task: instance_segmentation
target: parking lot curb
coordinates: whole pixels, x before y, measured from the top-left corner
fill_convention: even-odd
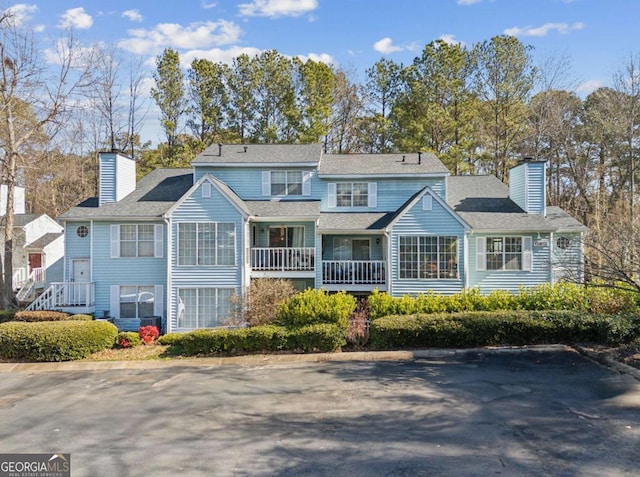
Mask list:
[[[383,351],[367,351],[324,353],[292,354],[269,354],[222,357],[179,358],[129,361],[77,361],[37,363],[0,363],[0,373],[20,372],[27,373],[34,373],[64,371],[93,371],[139,369],[156,369],[174,367],[213,367],[229,365],[244,366],[288,365],[302,363],[343,362],[356,361],[406,361],[418,359],[433,359],[471,353],[513,353],[529,351],[564,351],[573,349],[563,345],[541,345],[543,346],[507,347],[493,347],[462,349],[430,349]]]

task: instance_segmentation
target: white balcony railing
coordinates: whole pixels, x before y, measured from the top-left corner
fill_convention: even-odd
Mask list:
[[[322,280],[324,284],[349,284],[353,285],[370,284],[385,284],[385,261],[381,260],[355,260],[351,261],[331,260],[326,260],[322,262]]]
[[[306,247],[292,247],[288,248],[251,248],[251,264],[252,270],[263,271],[313,271],[315,266],[315,252],[314,248]]]

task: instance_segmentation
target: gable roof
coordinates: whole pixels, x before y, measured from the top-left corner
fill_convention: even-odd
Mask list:
[[[583,232],[589,229],[557,207],[547,207],[547,217],[535,214],[528,214],[509,198],[509,188],[496,177],[488,176],[453,176],[447,177],[447,202],[459,216],[465,220],[475,231],[520,232],[549,232],[566,231]]]
[[[314,166],[320,161],[322,154],[322,144],[248,144],[244,145],[232,144],[213,144],[195,157],[192,161],[191,165],[214,165],[255,166],[267,164],[296,164]]]
[[[43,249],[50,244],[62,236],[63,236],[63,232],[59,232],[55,233],[47,233],[30,243],[24,246],[25,249]]]
[[[363,177],[398,176],[444,176],[449,175],[449,171],[443,163],[432,153],[421,153],[419,162],[419,154],[327,154],[322,157],[318,170],[318,176],[334,177],[353,176]]]
[[[207,182],[211,183],[223,196],[225,196],[234,207],[245,216],[249,216],[250,212],[244,201],[224,182],[208,174],[204,174],[201,178],[186,191],[163,215],[164,217],[168,217],[177,209],[199,188],[202,183]]]
[[[130,194],[117,203],[104,204],[98,208],[98,197],[88,199],[60,215],[59,220],[86,219],[104,220],[111,219],[144,218],[160,218],[190,189],[193,184],[193,174],[192,169],[174,169],[165,168],[152,171],[137,182],[136,189]]]

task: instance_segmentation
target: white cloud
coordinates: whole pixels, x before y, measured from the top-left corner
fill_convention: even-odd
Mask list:
[[[458,45],[465,46],[465,42],[455,39],[455,35],[451,34],[443,34],[438,38],[447,44],[450,45]]]
[[[189,67],[194,59],[207,59],[215,63],[220,62],[226,64],[231,65],[234,59],[243,54],[245,54],[251,57],[261,54],[261,49],[250,47],[241,47],[235,46],[228,49],[213,48],[208,50],[191,50],[180,55],[181,64],[183,68]],[[155,60],[153,65],[155,68]]]
[[[457,0],[457,4],[460,5],[466,6],[468,5],[472,5],[478,3],[479,3],[483,0]]]
[[[392,38],[386,37],[374,43],[373,48],[376,51],[383,54],[390,54],[396,52],[403,51],[405,48],[398,46],[394,46],[392,43]]]
[[[600,88],[604,86],[603,82],[599,80],[589,80],[582,83],[576,88],[576,92],[581,93],[589,94]]]
[[[572,31],[582,30],[585,26],[582,22],[577,22],[572,24],[562,23],[546,23],[542,26],[536,27],[526,26],[528,27],[516,27],[505,29],[504,33],[508,35],[519,37],[529,37],[527,36],[542,37],[547,36],[550,32],[555,31],[561,34],[566,34]]]
[[[203,1],[201,4],[201,7],[204,9],[210,9],[216,7],[216,3],[207,3]]]
[[[61,17],[62,18],[58,26],[60,28],[68,28],[87,29],[91,27],[93,23],[92,17],[85,12],[83,7],[80,7],[67,10]]]
[[[312,11],[318,7],[318,0],[253,0],[251,3],[239,4],[240,15],[247,16],[262,16],[275,18],[282,16],[299,16]]]
[[[310,59],[313,61],[318,62],[324,63],[328,65],[336,65],[336,62],[331,55],[324,53],[318,54],[314,53],[310,53],[307,55],[298,55],[298,58],[304,62]]]
[[[139,11],[135,9],[130,9],[132,10],[127,10],[123,12],[121,16],[129,19],[130,21],[141,22],[143,21],[143,18]]]
[[[8,22],[15,26],[19,26],[27,22],[32,18],[31,14],[37,12],[39,8],[35,5],[20,4],[16,4],[9,7],[3,12],[10,15]]]
[[[233,44],[237,42],[242,32],[238,26],[231,22],[222,20],[215,22],[192,23],[185,27],[179,24],[167,23],[158,24],[152,30],[142,29],[132,29],[128,31],[131,37],[118,43],[119,47],[136,54],[154,54],[167,47],[183,49],[202,49],[217,45]]]

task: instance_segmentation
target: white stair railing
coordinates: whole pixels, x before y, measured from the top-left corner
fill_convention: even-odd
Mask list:
[[[28,310],[53,310],[72,307],[90,307],[95,305],[95,284],[91,282],[54,282],[47,289],[26,308]]]
[[[46,269],[43,267],[33,268],[28,278],[23,284],[17,293],[16,297],[18,301],[24,301],[28,298],[38,285],[43,285],[46,280]]]

